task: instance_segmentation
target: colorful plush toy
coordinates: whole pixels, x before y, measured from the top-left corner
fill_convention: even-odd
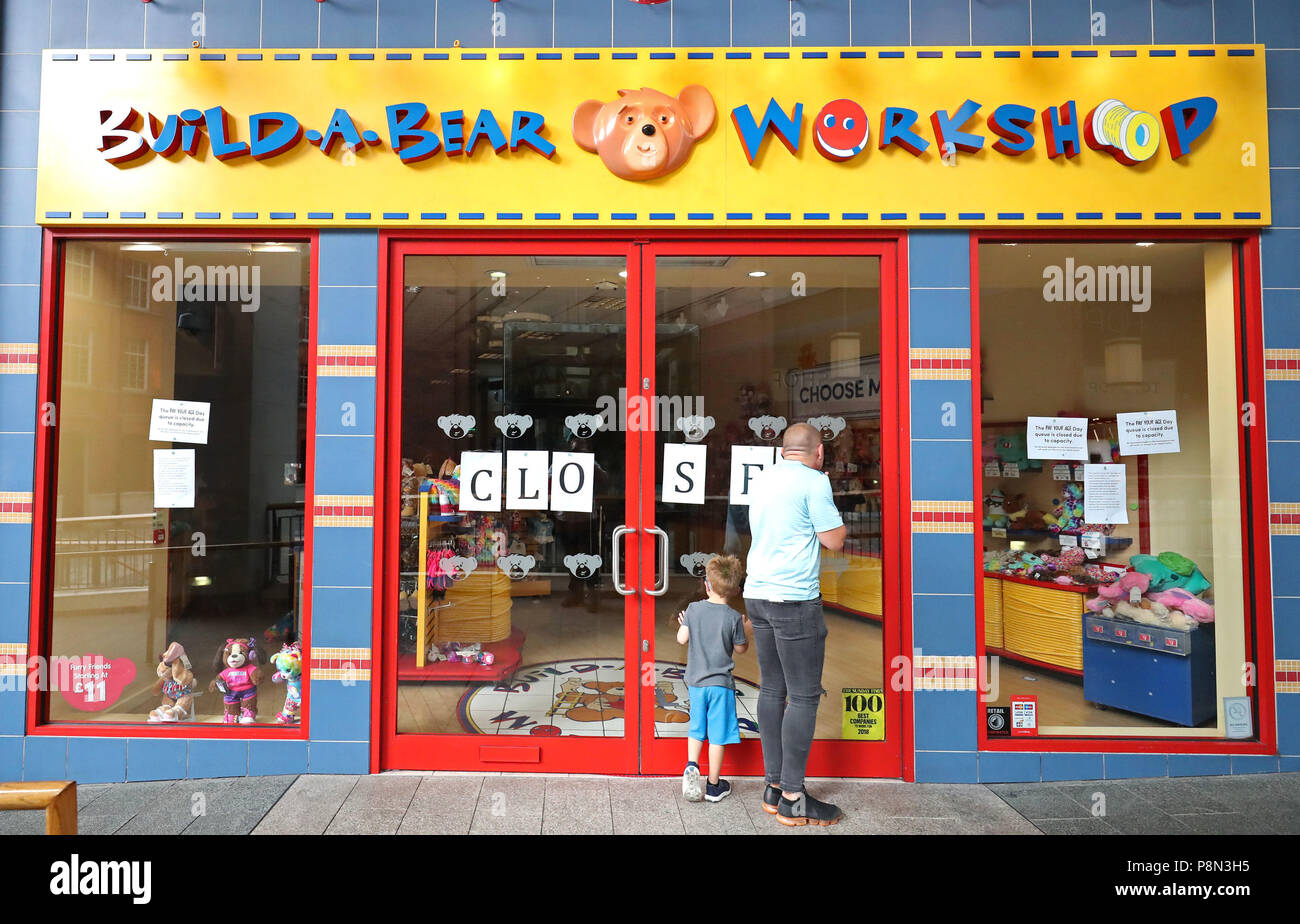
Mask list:
[[[1076,534],[1082,531],[1085,525],[1084,520],[1083,492],[1081,486],[1074,482],[1064,482],[1061,497],[1053,499],[1053,513],[1044,516],[1049,530],[1058,533]]]
[[[286,683],[286,695],[283,709],[277,714],[277,724],[286,725],[294,725],[299,724],[302,698],[301,689],[302,663],[301,648],[299,642],[286,642],[280,651],[271,657],[271,662],[276,669],[271,678],[272,683]]]
[[[195,681],[190,662],[183,647],[178,643],[172,642],[160,656],[157,672],[158,679],[154,685],[153,693],[162,695],[163,703],[151,712],[147,720],[151,723],[185,721],[193,718],[193,692]]]
[[[1201,572],[1194,562],[1175,552],[1162,552],[1158,556],[1142,555],[1133,555],[1129,563],[1135,569],[1151,576],[1151,591],[1156,592],[1177,588],[1184,590],[1191,594],[1198,594],[1210,588],[1212,584]]]
[[[1005,495],[999,488],[995,488],[983,501],[986,509],[983,523],[985,527],[1006,528],[1009,522],[1005,505]]]
[[[214,661],[214,669],[220,670],[209,686],[209,692],[222,692],[224,699],[224,712],[223,723],[228,724],[251,724],[256,721],[258,686],[262,678],[260,670],[256,665],[257,655],[254,640],[250,638],[232,638],[227,640]]]

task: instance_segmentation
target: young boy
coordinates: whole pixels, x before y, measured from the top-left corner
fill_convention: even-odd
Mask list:
[[[729,794],[731,785],[720,777],[724,746],[740,742],[735,700],[733,653],[743,653],[749,648],[745,628],[748,620],[727,604],[738,593],[743,583],[742,567],[735,555],[712,558],[706,565],[705,588],[708,600],[694,602],[679,614],[678,643],[688,645],[688,659],[685,678],[689,693],[690,723],[688,734],[688,762],[683,775],[682,792],[687,801],[698,802],[702,798],[717,803]],[[709,772],[707,787],[702,787],[698,762],[705,738],[709,741]]]

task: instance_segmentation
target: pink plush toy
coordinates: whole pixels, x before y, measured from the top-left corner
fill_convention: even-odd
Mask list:
[[[1151,599],[1162,604],[1171,609],[1179,610],[1201,623],[1214,622],[1214,608],[1212,604],[1180,588],[1173,588],[1153,595]]]
[[[1128,602],[1131,589],[1135,588],[1144,595],[1150,584],[1150,575],[1135,571],[1125,572],[1116,582],[1108,584],[1102,584],[1097,587],[1098,596],[1090,599],[1086,603],[1086,608],[1092,612],[1100,612],[1106,607],[1120,601]]]

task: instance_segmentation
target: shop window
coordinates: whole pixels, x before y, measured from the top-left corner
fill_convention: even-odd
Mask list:
[[[77,329],[65,332],[64,338],[62,382],[66,385],[91,385],[91,378],[93,347],[93,333],[87,329]]]
[[[302,650],[301,567],[305,530],[304,479],[287,475],[303,470],[308,421],[297,397],[309,354],[299,344],[300,306],[308,303],[308,245],[279,245],[272,251],[250,243],[75,241],[62,246],[66,297],[56,306],[62,331],[58,350],[61,384],[90,382],[91,343],[118,345],[102,352],[96,389],[59,389],[58,428],[50,431],[55,464],[52,493],[44,508],[49,526],[50,584],[45,590],[41,633],[46,681],[40,713],[48,723],[272,724],[297,722],[291,683],[273,682],[273,657],[294,643]],[[230,639],[251,639],[259,676],[251,696],[246,680],[218,662]]]
[[[1252,737],[1253,647],[1247,616],[1252,611],[1243,563],[1244,491],[1240,453],[1239,357],[1233,247],[1230,243],[1139,242],[1071,243],[983,243],[979,248],[984,581],[984,647],[989,663],[988,729],[1016,733],[1007,720],[1034,713],[1037,735],[1178,738]]]

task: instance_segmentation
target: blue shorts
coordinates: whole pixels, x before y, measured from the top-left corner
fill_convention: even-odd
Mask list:
[[[690,722],[688,732],[689,737],[716,745],[735,744],[741,742],[736,709],[736,691],[730,687],[716,686],[688,687],[690,706]]]

